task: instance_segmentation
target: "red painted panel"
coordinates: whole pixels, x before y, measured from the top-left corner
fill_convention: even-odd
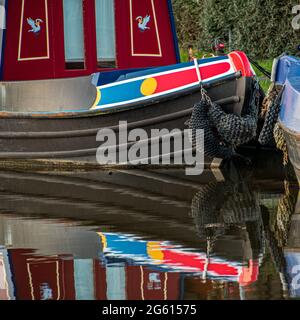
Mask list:
[[[131,0],[130,3],[131,41],[131,54],[134,56],[139,56],[143,55],[152,56],[152,55],[160,57],[162,53],[161,52],[161,41],[157,24],[156,10],[153,0],[145,0],[142,2],[139,0]]]
[[[132,68],[168,65],[176,63],[176,55],[174,45],[170,19],[168,9],[167,1],[157,0],[115,0],[116,6],[116,13],[117,45],[118,51],[117,53],[118,67],[123,68]],[[152,18],[147,26],[150,27],[142,33],[138,27],[138,21],[135,19],[139,16],[144,17],[149,14]],[[159,43],[161,47],[161,56],[159,54]],[[159,42],[156,36],[159,35]],[[154,19],[154,10],[156,19]],[[157,25],[156,29],[155,20]]]
[[[63,16],[62,0],[8,0],[7,30],[4,57],[4,80],[30,80],[81,76],[97,72],[97,65],[95,7],[94,0],[83,0],[84,14],[85,70],[66,70],[65,66],[64,47]],[[176,56],[170,19],[166,0],[115,0],[116,41],[117,55],[117,68],[121,69],[167,65],[176,63]],[[145,32],[141,32],[138,26],[137,16],[144,16],[148,14],[152,17]],[[32,18],[36,23],[40,23],[41,29],[39,33],[29,32],[30,28],[26,18]],[[132,38],[134,42],[134,52],[132,52]],[[130,9],[130,2],[132,1],[132,15]],[[46,6],[48,10],[48,20],[46,14]],[[35,21],[40,18],[44,22]]]
[[[19,43],[19,51],[18,60],[20,61],[28,59],[36,60],[39,59],[49,59],[49,41],[48,18],[48,11],[47,2],[44,0],[25,0],[23,4],[21,16],[21,25]]]
[[[4,80],[44,79],[54,77],[54,60],[52,46],[53,39],[51,35],[52,25],[52,10],[53,0],[10,0],[8,3],[7,35],[6,40],[4,64]],[[27,18],[31,18],[35,20],[39,18],[44,21],[40,23],[41,29],[40,33],[28,32],[31,28],[27,22]],[[45,4],[47,5],[48,13],[48,18],[47,20]],[[47,41],[47,29],[49,37],[49,45]]]

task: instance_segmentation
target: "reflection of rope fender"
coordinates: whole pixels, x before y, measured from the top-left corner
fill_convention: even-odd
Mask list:
[[[235,152],[235,148],[250,141],[256,137],[257,131],[259,95],[259,86],[257,82],[254,83],[253,94],[248,108],[246,108],[241,116],[225,113],[220,106],[212,102],[202,87],[202,98],[200,102],[194,106],[194,108],[190,122],[190,128],[193,132],[193,144],[198,149],[199,147],[196,138],[196,129],[204,129],[204,150],[197,150],[203,152],[206,156],[226,159],[239,155]]]
[[[259,268],[259,259],[263,246],[263,239],[261,213],[258,199],[255,193],[251,192],[251,187],[239,176],[221,183],[212,183],[205,187],[194,196],[191,209],[192,213],[199,237],[207,240],[207,257],[209,262],[211,253],[214,249],[214,245],[219,238],[221,241],[228,231],[233,229],[238,230],[240,238],[244,240],[243,248],[244,254],[245,264],[242,268],[238,280],[241,286],[246,286],[256,281],[258,276]]]

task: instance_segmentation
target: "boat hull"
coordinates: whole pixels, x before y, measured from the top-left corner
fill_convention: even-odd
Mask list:
[[[300,132],[298,133],[289,129],[280,122],[280,126],[284,133],[285,140],[287,144],[288,152],[290,161],[293,166],[297,179],[300,185]]]
[[[279,124],[284,133],[284,134],[288,149],[289,158],[293,166],[299,182],[300,182],[300,116],[300,110],[299,106],[300,102],[300,89],[299,85],[300,77],[300,59],[289,56],[283,56],[276,62],[275,77],[276,84],[284,86],[283,94],[281,100],[281,108],[279,116]]]
[[[149,135],[152,129],[166,129],[171,130],[176,129],[183,130],[187,128],[186,121],[190,118],[194,104],[200,101],[201,97],[200,89],[197,89],[174,98],[145,106],[140,106],[112,113],[94,112],[81,113],[81,115],[59,113],[54,115],[40,114],[33,114],[29,115],[19,114],[14,115],[2,113],[0,120],[0,159],[13,160],[21,159],[28,160],[36,159],[65,160],[87,163],[97,164],[96,157],[97,149],[101,146],[101,142],[96,141],[97,134],[100,129],[109,128],[116,132],[119,130],[119,122],[127,121],[128,130],[140,128],[146,130]],[[213,101],[218,101],[226,111],[239,110],[249,103],[251,87],[253,79],[249,77],[241,77],[243,78],[230,80],[208,89],[208,93]]]

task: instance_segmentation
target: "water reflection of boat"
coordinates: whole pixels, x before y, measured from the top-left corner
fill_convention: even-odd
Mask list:
[[[239,176],[244,173],[233,168],[222,173],[207,172],[202,178],[186,177],[183,172],[174,170],[152,171],[109,172],[45,173],[0,172],[0,207],[2,213],[0,217],[0,245],[4,245],[9,258],[5,266],[5,275],[12,281],[1,287],[10,299],[176,299],[196,296],[204,300],[216,293],[221,298],[247,298],[247,288],[258,282],[260,265],[264,250],[264,244],[257,235],[261,233],[261,215],[256,204],[258,200],[275,207],[282,192],[282,185],[270,179],[264,192],[252,192],[266,185],[267,174],[258,180],[251,173],[246,185],[241,185]],[[204,204],[211,215],[201,215],[201,209]],[[216,206],[206,207],[207,201],[214,199]],[[77,221],[84,222],[87,226],[78,226]],[[235,198],[228,196],[236,189]],[[208,198],[200,198],[200,192]],[[222,190],[226,196],[219,197]]]
[[[280,199],[276,208],[276,210],[262,206],[263,223],[267,249],[269,251],[280,279],[282,293],[285,298],[294,298],[300,296],[299,287],[297,283],[299,279],[300,268],[299,267],[300,260],[299,221],[299,198],[297,202],[298,190],[298,185],[297,187],[289,181],[285,181],[285,186],[284,193]]]
[[[195,242],[194,233],[194,221],[190,214],[192,202],[196,194],[202,190],[211,181],[220,181],[227,179],[226,175],[230,174],[227,170],[207,171],[200,177],[186,176],[183,170],[146,170],[77,172],[41,172],[37,173],[23,172],[12,172],[0,171],[0,208],[2,212],[14,213],[19,215],[23,215],[91,221],[95,221],[99,224],[108,224],[115,227],[120,231],[125,233],[132,232],[137,234],[141,231],[154,235],[163,240],[188,241],[194,246]],[[277,169],[278,179],[272,176],[272,163],[265,162],[266,166],[253,173],[251,183],[251,188],[258,189],[269,180],[268,188],[272,194],[275,189],[279,194],[283,186],[279,181],[283,175]],[[172,225],[172,238],[164,238],[163,225]]]
[[[294,298],[300,298],[300,211],[299,209],[300,199],[298,195],[298,200],[296,205],[296,209],[290,220],[289,226],[288,235],[286,246],[284,250],[284,255],[286,263],[286,271],[288,280],[289,288],[289,295]]]
[[[119,233],[101,233],[101,237],[93,245],[98,247],[98,255],[100,259],[92,258],[83,259],[78,255],[78,248],[65,248],[65,254],[45,255],[41,250],[37,251],[30,248],[28,243],[23,244],[22,248],[17,248],[14,243],[7,251],[9,262],[4,266],[5,283],[11,283],[6,292],[12,291],[12,295],[6,298],[12,298],[29,300],[88,299],[162,299],[179,299],[182,295],[183,286],[186,279],[192,276],[195,282],[199,283],[199,291],[201,286],[206,287],[208,283],[219,281],[238,284],[235,288],[248,285],[257,280],[258,269],[236,261],[215,256],[207,261],[206,252],[198,249],[186,248],[169,242],[143,240],[139,238]],[[82,249],[89,249],[90,242],[85,239],[95,239],[96,232],[85,233],[85,237],[73,238],[82,240],[77,246]],[[56,234],[56,241],[52,241],[52,249],[56,246],[59,253],[61,249],[60,244],[66,237],[59,230]],[[12,228],[11,240],[15,240],[16,230],[20,232],[23,225],[29,222],[25,220],[18,220],[19,228]],[[51,222],[29,221],[34,230],[36,222],[41,226],[51,224]],[[1,219],[9,224],[11,217]],[[206,273],[206,282],[202,278],[202,273]],[[66,233],[69,233],[65,225]],[[36,242],[35,247],[40,246]]]

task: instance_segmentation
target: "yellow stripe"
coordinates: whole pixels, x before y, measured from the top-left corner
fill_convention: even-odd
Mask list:
[[[91,109],[93,109],[98,106],[101,100],[101,93],[100,89],[97,88],[97,93],[95,101]]]
[[[107,243],[106,236],[102,233],[98,233],[99,237],[100,236],[103,247],[103,249],[104,251],[107,247]]]

